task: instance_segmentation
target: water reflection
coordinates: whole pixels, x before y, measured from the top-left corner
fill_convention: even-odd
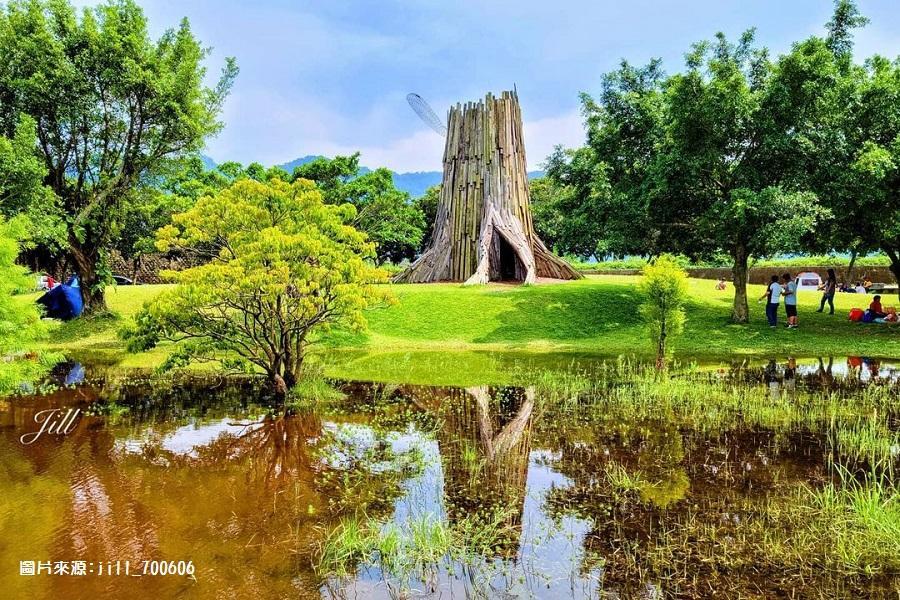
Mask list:
[[[891,365],[861,361],[856,372],[850,360],[799,361],[785,357],[764,365],[730,366],[696,373],[682,386],[678,374],[658,398],[644,400],[641,383],[612,381],[588,388],[560,385],[561,393],[534,386],[439,387],[345,384],[346,402],[313,412],[276,409],[252,381],[164,383],[150,379],[91,378],[85,384],[40,395],[0,401],[0,566],[0,582],[9,597],[61,598],[130,597],[388,597],[396,593],[379,570],[361,568],[351,580],[336,582],[314,568],[324,539],[342,519],[355,514],[398,523],[423,515],[456,528],[478,513],[502,515],[503,538],[484,559],[482,581],[473,588],[471,572],[443,568],[429,585],[410,580],[408,594],[466,596],[476,589],[492,597],[596,597],[610,593],[629,598],[650,594],[701,595],[713,584],[725,595],[772,596],[802,587],[792,575],[757,563],[747,528],[760,521],[763,508],[773,498],[829,480],[837,447],[827,423],[843,418],[865,385],[892,389],[897,370]],[[131,578],[18,577],[18,560],[193,560],[197,578]],[[34,415],[45,408],[78,406],[86,412],[69,436],[42,436],[34,445],[22,446],[18,436],[35,428]],[[733,405],[694,398],[690,381],[724,381],[735,391]],[[889,590],[896,582],[879,578],[872,587],[840,588],[835,579],[820,573],[807,585],[831,595]],[[832,390],[835,403],[816,412],[809,395],[823,387]],[[879,411],[888,430],[897,430],[896,408]],[[727,576],[717,570],[730,564]]]

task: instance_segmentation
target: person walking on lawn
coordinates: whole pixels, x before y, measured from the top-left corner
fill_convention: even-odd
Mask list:
[[[783,289],[779,282],[779,276],[773,275],[765,293],[759,300],[766,299],[766,314],[769,326],[773,328],[777,327],[778,317],[778,308],[780,303],[780,299]]]

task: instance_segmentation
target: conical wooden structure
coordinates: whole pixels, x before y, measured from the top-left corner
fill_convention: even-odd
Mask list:
[[[458,104],[450,109],[444,155],[441,194],[430,245],[418,260],[393,279],[397,282],[463,281],[469,284],[482,284],[491,281],[514,280],[533,284],[537,277],[560,279],[576,279],[581,277],[573,268],[550,252],[534,232],[531,213],[521,113],[516,93],[507,91],[497,98],[489,93],[483,101]]]

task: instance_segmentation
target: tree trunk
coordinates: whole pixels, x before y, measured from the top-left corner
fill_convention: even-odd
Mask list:
[[[275,374],[273,378],[272,377],[273,390],[279,401],[283,401],[285,396],[288,392],[289,388],[284,378],[280,374]]]
[[[735,291],[732,316],[732,321],[736,323],[749,323],[749,309],[747,295],[747,288],[749,275],[748,260],[749,259],[747,249],[743,246],[738,245],[734,250],[732,257],[734,262],[732,267],[733,279],[733,283]]]
[[[666,367],[666,339],[667,335],[665,322],[663,322],[661,326],[659,337],[657,341],[656,366],[657,371],[663,371]]]
[[[854,249],[851,251],[851,255],[850,259],[846,273],[845,281],[848,285],[853,279],[853,273],[856,260],[858,256],[858,251]]]
[[[75,272],[78,276],[81,295],[84,306],[84,314],[88,315],[106,311],[105,297],[97,267],[99,256],[96,248],[89,244],[82,244],[70,236],[70,253],[74,263]]]
[[[896,250],[889,250],[885,249],[888,256],[891,262],[889,268],[895,278],[895,281],[898,285],[898,300],[900,300],[900,253]]]
[[[529,196],[529,187],[519,102],[515,92],[503,92],[499,98],[488,94],[484,100],[450,108],[444,154],[442,185],[431,238],[427,249],[408,269],[394,277],[395,282],[463,281],[469,284],[483,284],[490,281],[509,280],[532,283],[539,277],[559,279],[578,279],[582,276],[565,262],[551,253],[534,232]]]

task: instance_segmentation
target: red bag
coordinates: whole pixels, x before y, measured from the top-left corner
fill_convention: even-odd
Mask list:
[[[861,308],[852,308],[849,313],[849,320],[855,322],[859,322],[863,319],[864,312]]]

